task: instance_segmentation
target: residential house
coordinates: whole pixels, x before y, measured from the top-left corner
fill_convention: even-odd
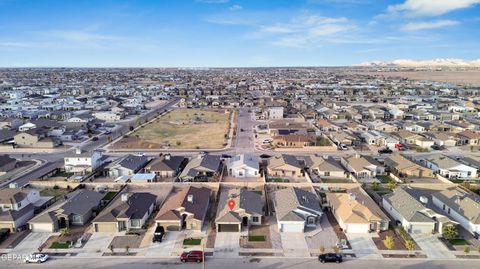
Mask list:
[[[456,221],[466,230],[475,235],[480,235],[480,197],[458,187],[451,188],[432,194],[432,202],[439,208],[443,210],[443,212]]]
[[[267,168],[267,172],[269,177],[286,177],[297,178],[304,177],[304,173],[303,168],[300,163],[296,157],[292,155],[283,154],[280,156],[272,157],[269,161]]]
[[[143,168],[149,161],[149,157],[142,155],[127,155],[126,157],[120,158],[106,166],[106,168],[109,177],[114,178],[125,176],[132,176]]]
[[[7,188],[3,189],[0,189],[0,229],[6,228],[13,232],[19,229],[27,223],[34,215],[35,203],[40,199],[40,195],[38,190],[34,189],[26,189]]]
[[[93,151],[89,152],[87,151],[83,151],[79,148],[73,153],[66,153],[64,157],[65,171],[69,173],[73,173],[77,175],[83,175],[90,174],[103,164],[105,160],[101,152],[97,151]]]
[[[409,233],[418,234],[431,234],[435,232],[442,231],[443,225],[452,223],[442,215],[426,207],[418,200],[401,187],[397,187],[392,193],[387,194],[382,197],[382,207],[396,220],[397,224],[402,225],[405,230]]]
[[[158,178],[173,178],[177,176],[180,172],[184,168],[188,161],[188,159],[182,156],[173,156],[169,154],[164,154],[159,157],[154,159],[145,167],[145,171],[149,173],[155,173]]]
[[[349,172],[353,175],[358,179],[367,179],[374,178],[378,175],[383,175],[385,172],[385,168],[377,161],[370,156],[362,156],[358,154],[354,154],[356,155],[349,156],[341,159],[341,163],[347,170]]]
[[[394,174],[400,177],[415,178],[436,178],[435,174],[433,170],[426,167],[420,165],[408,159],[400,154],[394,154],[387,157],[384,161],[386,167]]]
[[[344,167],[337,161],[333,157],[329,156],[317,156],[311,155],[313,156],[308,156],[305,160],[305,167],[308,167],[309,170],[315,174],[321,177],[342,178],[348,176]]]
[[[98,212],[101,206],[101,201],[104,196],[103,194],[85,189],[80,189],[69,194],[62,200],[61,200],[46,210],[33,218],[28,222],[31,230],[34,232],[56,232],[63,228],[68,228],[72,226],[82,226],[88,223],[93,216]]]
[[[260,177],[261,175],[260,173],[259,160],[256,156],[240,154],[233,157],[228,160],[227,167],[228,172],[230,176],[237,177]]]
[[[128,231],[134,229],[140,229],[145,225],[146,221],[150,216],[154,210],[156,203],[157,196],[150,193],[142,192],[128,193],[130,192],[124,192],[119,195],[92,221],[95,232],[112,233],[124,231]]]
[[[320,206],[320,202],[316,194],[299,188],[286,188],[275,191],[273,199],[273,204],[277,218],[277,224],[280,232],[304,232],[306,227],[315,228],[320,219],[323,214],[322,210]]]
[[[217,214],[215,219],[216,231],[219,232],[240,232],[243,228],[247,228],[252,225],[261,225],[264,214],[264,201],[261,194],[254,191],[251,191],[244,188],[239,189],[237,188],[232,188],[234,189],[222,190],[219,196]]]
[[[330,207],[332,212],[340,226],[345,233],[361,233],[378,232],[388,230],[390,220],[374,201],[362,190],[359,188],[356,188],[347,190],[347,193],[331,192],[326,193],[327,202]]]
[[[459,179],[468,178],[477,178],[477,168],[469,166],[447,156],[440,154],[436,154],[424,157],[420,157],[420,159],[425,165],[427,167],[431,169],[442,176],[450,179],[461,178]]]
[[[197,157],[190,160],[179,176],[180,181],[207,181],[211,178],[220,174],[222,165],[221,161],[220,156],[216,155],[212,155],[206,154],[208,155],[198,155]]]
[[[155,219],[157,226],[163,226],[165,230],[172,230],[176,231],[184,229],[191,230],[201,230],[204,224],[207,219],[207,215],[210,203],[212,192],[209,188],[203,187],[199,188],[192,186],[187,186],[171,194],[161,207]]]

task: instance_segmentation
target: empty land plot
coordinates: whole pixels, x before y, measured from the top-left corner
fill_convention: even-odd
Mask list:
[[[143,148],[147,149],[164,148],[189,149],[213,149],[222,148],[226,142],[226,135],[229,130],[229,114],[222,110],[183,109],[175,109],[151,123],[141,128],[128,137],[121,140],[114,146],[117,148]]]
[[[370,71],[364,72],[358,72],[359,74],[379,76],[379,77],[390,78],[394,77],[399,78],[407,78],[413,80],[426,80],[440,82],[445,82],[457,84],[465,84],[479,86],[480,84],[480,71],[476,70],[471,70],[467,71],[407,71],[385,72],[374,72]]]

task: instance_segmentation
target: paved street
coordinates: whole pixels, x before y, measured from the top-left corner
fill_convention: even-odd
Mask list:
[[[248,268],[257,269],[303,269],[307,268],[370,269],[374,268],[403,269],[442,269],[475,268],[478,266],[478,261],[467,260],[463,261],[444,261],[410,260],[403,259],[401,260],[347,260],[340,264],[320,264],[315,258],[301,259],[279,258],[241,258],[237,259],[216,257],[215,259],[206,259],[205,268],[212,269],[243,269]],[[150,269],[157,268],[167,269],[174,268],[179,269],[202,268],[201,264],[192,263],[188,264],[182,264],[176,259],[151,259],[142,257],[140,258],[127,258],[115,257],[111,258],[83,259],[84,258],[55,258],[44,264],[25,265],[18,262],[12,262],[2,259],[0,262],[0,267],[4,269],[11,268],[27,268],[70,269],[79,269],[90,268],[107,269],[111,268],[118,269],[131,269],[135,268]]]

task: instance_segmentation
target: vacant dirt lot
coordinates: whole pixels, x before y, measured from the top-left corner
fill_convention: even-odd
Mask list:
[[[154,149],[163,148],[186,149],[211,149],[222,148],[226,142],[225,134],[228,134],[229,126],[230,113],[223,110],[181,109],[176,109],[158,119],[146,126],[141,128],[128,137],[124,138],[113,146],[118,149]]]
[[[382,77],[397,77],[406,78],[414,80],[427,80],[441,82],[448,82],[456,84],[466,84],[471,85],[480,86],[480,71],[474,70],[468,71],[415,71],[383,72],[358,72],[359,74],[372,75]]]

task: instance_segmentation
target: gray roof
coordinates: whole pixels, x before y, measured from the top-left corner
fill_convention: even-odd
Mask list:
[[[234,188],[235,189],[222,190],[218,201],[218,207],[217,211],[216,222],[222,221],[226,223],[225,218],[231,218],[235,219],[238,215],[236,212],[237,210],[242,209],[248,214],[254,214],[263,215],[263,210],[264,202],[261,195],[253,191],[243,188],[242,189]],[[228,205],[228,201],[231,199],[235,201],[235,206],[231,211]],[[230,212],[234,212],[233,216]],[[226,215],[232,215],[228,217]]]
[[[392,193],[383,196],[383,199],[387,201],[403,218],[410,222],[436,222],[431,218],[424,213],[426,209],[424,205],[423,205],[401,187],[397,187]]]
[[[436,198],[445,204],[450,208],[467,219],[472,223],[476,224],[480,224],[480,197],[459,188],[452,188],[454,189],[449,189],[432,194],[432,196]]]
[[[148,170],[153,171],[151,172],[168,171],[175,171],[180,168],[181,164],[187,159],[183,156],[162,156],[151,161],[147,166]]]
[[[219,168],[221,161],[220,156],[216,155],[207,155],[203,156],[199,156],[189,161],[189,162],[186,166],[182,172],[179,177],[182,178],[193,178],[197,176],[201,172],[216,172]]]
[[[118,218],[139,219],[143,217],[149,209],[151,205],[155,204],[157,196],[150,193],[138,192],[129,195],[127,201],[122,201],[122,194],[118,195],[114,202],[105,209],[95,218],[93,222],[116,222]]]
[[[275,192],[274,199],[275,210],[277,215],[278,220],[289,221],[297,221],[305,220],[299,215],[294,211],[299,209],[310,213],[314,215],[319,215],[322,211],[318,197],[314,193],[298,188],[286,188]]]

